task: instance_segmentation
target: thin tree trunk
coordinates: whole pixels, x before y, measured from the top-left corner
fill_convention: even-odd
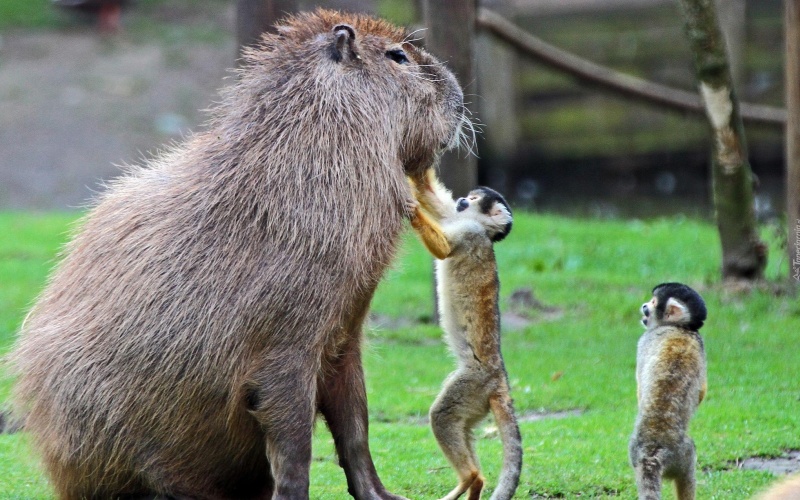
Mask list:
[[[425,47],[455,74],[464,90],[467,108],[474,111],[477,89],[474,63],[475,37],[476,0],[423,0],[423,21],[428,30],[424,32],[425,40]],[[442,159],[440,167],[440,176],[444,184],[457,196],[463,196],[477,184],[477,158],[463,150],[446,153]]]
[[[788,236],[788,244],[790,268],[791,275],[795,283],[800,285],[800,0],[785,0],[786,62],[786,102],[788,113],[786,132],[787,154],[787,217],[789,229]]]
[[[446,65],[455,74],[465,94],[465,104],[469,110],[473,108],[477,92],[475,64],[475,41],[477,0],[421,0],[423,22],[427,30],[423,32],[425,48]],[[474,155],[466,153],[466,148],[462,147],[460,151],[452,151],[445,154],[440,163],[439,177],[455,196],[464,196],[478,183],[477,159]],[[433,273],[434,305],[433,318],[435,323],[439,322],[438,307],[438,298],[436,294],[436,277]]]
[[[725,45],[717,21],[713,0],[679,0],[686,31],[694,57],[697,78],[714,137],[712,164],[713,196],[722,250],[722,279],[735,279],[754,280],[762,278],[767,259],[767,246],[759,239],[754,209],[753,178],[748,158],[747,148],[737,99],[732,85]]]
[[[298,7],[298,0],[237,0],[237,38],[239,49],[254,44],[259,40],[262,33],[271,30],[275,23],[290,13],[297,11]]]
[[[519,135],[519,129],[516,98],[517,94],[515,87],[517,70],[516,58],[517,54],[513,48],[487,31],[478,30],[476,41],[476,69],[479,97],[477,101],[480,120],[485,127],[479,141],[482,163],[482,181],[494,188],[502,191],[510,188],[507,173],[511,157],[517,150]],[[490,5],[494,8],[510,11],[508,0],[483,0],[482,5]]]
[[[715,0],[721,29],[726,41],[727,52],[729,59],[731,75],[734,87],[740,95],[743,95],[745,72],[746,26],[746,0]]]

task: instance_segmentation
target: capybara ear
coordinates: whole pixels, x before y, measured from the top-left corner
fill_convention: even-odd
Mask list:
[[[335,41],[333,51],[333,59],[337,62],[353,59],[360,59],[355,47],[356,33],[353,27],[347,24],[339,24],[334,27],[333,30]]]

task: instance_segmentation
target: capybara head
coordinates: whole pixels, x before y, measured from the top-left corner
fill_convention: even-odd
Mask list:
[[[244,66],[240,73],[240,83],[252,90],[271,88],[270,97],[277,95],[285,97],[285,101],[264,104],[286,106],[286,112],[294,112],[298,109],[320,113],[320,122],[336,116],[341,126],[352,129],[368,127],[370,133],[386,141],[387,152],[399,158],[406,173],[415,174],[431,166],[439,152],[458,145],[462,124],[470,125],[464,113],[463,94],[454,76],[435,58],[409,41],[412,35],[385,21],[362,15],[345,15],[334,11],[319,10],[288,17],[277,29],[277,34],[264,34],[260,44],[243,52]],[[275,86],[282,87],[282,92],[274,93]],[[355,138],[361,135],[360,131],[352,134]]]

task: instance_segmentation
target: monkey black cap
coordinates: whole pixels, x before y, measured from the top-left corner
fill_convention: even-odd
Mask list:
[[[669,298],[674,298],[685,304],[689,310],[690,316],[690,321],[687,325],[688,328],[697,331],[702,327],[707,317],[707,311],[705,303],[702,297],[694,290],[690,287],[680,283],[671,282],[660,284],[654,287],[652,293],[657,298],[656,311],[656,318],[662,318],[665,311],[666,303]]]
[[[496,202],[504,206],[508,213],[513,218],[513,214],[510,207],[504,197],[498,192],[490,188],[484,186],[480,186],[472,190],[480,193],[482,197],[479,203],[479,207],[482,213],[488,213]],[[513,220],[510,219],[501,232],[497,233],[492,240],[494,242],[498,242],[504,239],[510,232],[512,228]]]

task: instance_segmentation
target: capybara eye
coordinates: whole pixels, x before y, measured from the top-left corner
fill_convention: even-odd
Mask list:
[[[398,64],[404,65],[405,64],[409,64],[409,60],[404,50],[400,49],[393,49],[386,52],[386,56],[391,59]]]

